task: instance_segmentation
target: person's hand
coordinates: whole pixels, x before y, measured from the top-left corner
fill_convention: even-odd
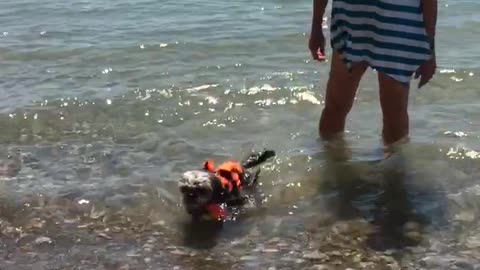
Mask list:
[[[309,43],[309,49],[314,60],[320,61],[324,61],[325,59],[325,38],[322,29],[322,25],[317,25],[319,26],[313,26],[312,29],[310,36]]]
[[[436,59],[435,52],[432,57],[421,65],[417,70],[415,74],[415,79],[421,78],[420,79],[418,86],[419,89],[429,82],[435,73],[437,67],[436,63]]]

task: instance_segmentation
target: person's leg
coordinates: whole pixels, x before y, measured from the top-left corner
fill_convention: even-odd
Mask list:
[[[408,102],[409,92],[408,86],[403,85],[399,82],[381,72],[378,72],[378,77],[380,92],[380,100],[383,117],[383,126],[382,135],[385,146],[388,147],[395,143],[400,143],[408,140],[409,130]]]
[[[359,63],[355,64],[349,73],[346,66],[338,52],[334,51],[332,57],[329,78],[327,84],[325,103],[319,122],[319,134],[322,139],[329,140],[344,132],[346,118],[352,107],[353,103],[359,83],[367,67],[367,63]]]

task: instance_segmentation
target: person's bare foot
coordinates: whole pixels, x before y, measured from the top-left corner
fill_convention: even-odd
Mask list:
[[[395,142],[384,146],[383,151],[384,159],[388,159],[390,157],[395,153],[401,150],[402,147],[406,145],[410,142],[410,138],[407,136],[406,136]]]
[[[325,148],[326,154],[328,159],[332,161],[339,161],[341,162],[346,161],[351,159],[352,154],[348,144],[343,134],[338,134],[334,137],[327,140],[323,140],[323,147]]]

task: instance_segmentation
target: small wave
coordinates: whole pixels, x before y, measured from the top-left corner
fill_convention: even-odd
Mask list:
[[[297,94],[297,96],[299,99],[300,100],[307,101],[313,104],[321,104],[321,102],[316,98],[312,92],[308,91],[306,92],[302,92]]]
[[[202,85],[195,87],[193,87],[185,89],[185,91],[192,93],[192,92],[196,92],[206,90],[210,88],[214,88],[220,86],[217,84],[204,84],[206,85]]]
[[[480,153],[477,151],[465,147],[461,147],[457,146],[458,147],[450,147],[448,151],[445,155],[451,159],[476,159],[480,158]]]

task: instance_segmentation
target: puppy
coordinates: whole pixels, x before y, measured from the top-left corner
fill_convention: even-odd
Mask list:
[[[202,170],[193,170],[185,172],[179,181],[179,188],[183,198],[183,203],[187,212],[195,219],[204,219],[223,220],[226,215],[225,211],[226,207],[237,206],[243,206],[248,200],[248,194],[254,192],[260,170],[259,168],[253,168],[275,156],[275,152],[271,150],[263,150],[263,151],[251,153],[247,158],[240,162],[236,161],[227,161],[216,167],[210,159],[205,162]]]

